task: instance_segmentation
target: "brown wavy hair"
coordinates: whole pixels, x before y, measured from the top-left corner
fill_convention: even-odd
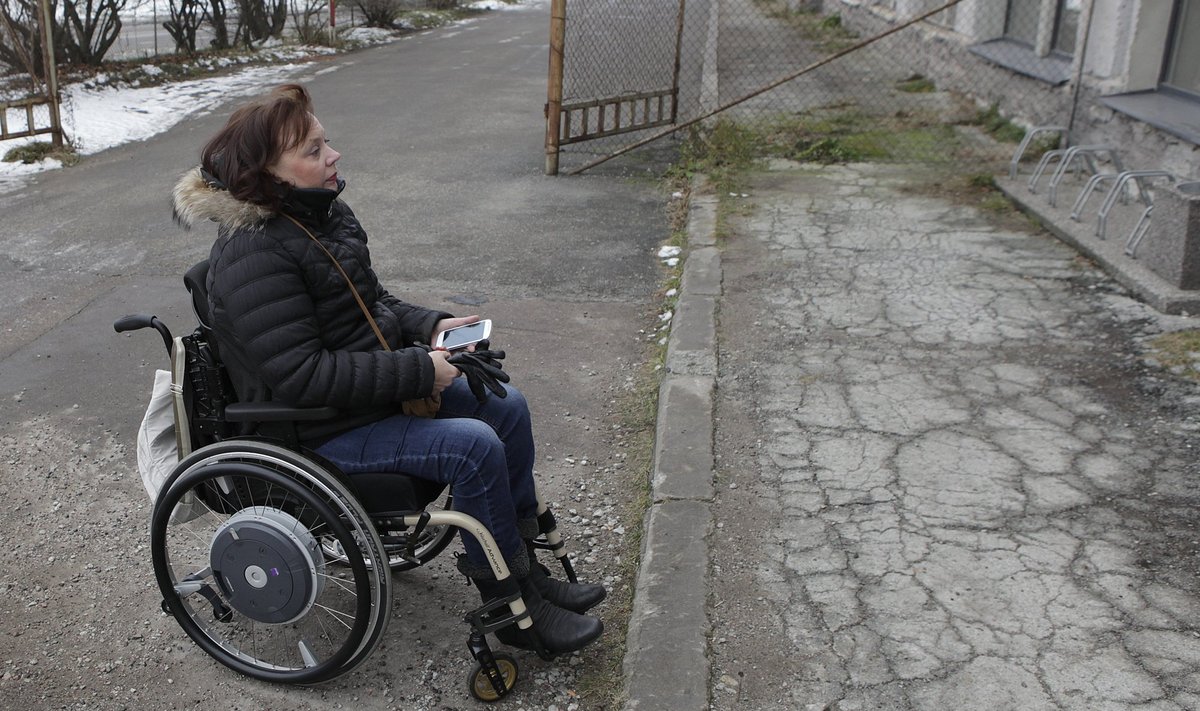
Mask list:
[[[300,84],[286,84],[275,88],[270,93],[235,110],[226,124],[204,147],[201,156],[201,167],[210,175],[220,181],[233,197],[275,210],[279,210],[281,197],[278,179],[268,171],[283,153],[294,148],[304,140],[312,124],[313,107],[310,93]]]

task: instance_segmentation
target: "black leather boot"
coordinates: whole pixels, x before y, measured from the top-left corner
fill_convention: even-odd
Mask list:
[[[573,583],[552,578],[548,569],[536,560],[536,550],[531,542],[527,541],[526,545],[530,564],[529,578],[545,600],[560,608],[578,613],[584,613],[605,599],[607,592],[602,585],[595,584]]]
[[[530,575],[515,579],[533,621],[533,625],[546,651],[553,655],[570,653],[583,648],[599,637],[603,631],[603,622],[597,618],[565,610],[546,601],[537,590],[530,577]],[[510,594],[511,583],[498,581],[489,572],[484,575],[469,575],[485,602]],[[527,631],[521,629],[514,624],[496,631],[496,637],[504,644],[521,649],[539,651]]]

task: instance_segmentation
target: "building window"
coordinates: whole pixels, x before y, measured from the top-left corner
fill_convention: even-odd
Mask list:
[[[1005,21],[1004,35],[1009,38],[1017,40],[1032,46],[1036,44],[1041,0],[1009,0]]]
[[[1082,0],[1065,0],[1058,3],[1054,34],[1053,49],[1062,53],[1073,56],[1075,52],[1076,39],[1078,34],[1080,16],[1082,7]]]
[[[1164,65],[1162,84],[1170,88],[1200,96],[1200,0],[1178,0],[1175,9],[1171,37]]]
[[[1200,98],[1200,0],[1175,0],[1170,4],[1163,3],[1150,6],[1153,12],[1143,17],[1145,35],[1155,37],[1153,49],[1132,52],[1131,73],[1136,71],[1137,77],[1128,92],[1102,97],[1101,104],[1195,145],[1200,145],[1200,125],[1196,120]]]
[[[1004,36],[1032,47],[1038,56],[1048,56],[1052,51],[1070,56],[1074,53],[1082,0],[1008,0],[1005,22]]]
[[[1055,86],[1067,83],[1070,78],[1082,4],[1082,0],[1006,0],[1003,4],[996,0],[979,0],[989,12],[975,13],[969,18],[976,23],[970,31],[987,39],[969,47],[969,51],[987,61],[1021,74]]]

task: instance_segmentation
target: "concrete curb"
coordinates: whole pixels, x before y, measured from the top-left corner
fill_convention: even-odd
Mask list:
[[[708,707],[709,675],[707,597],[709,561],[708,535],[713,526],[711,505],[714,494],[713,413],[716,378],[716,304],[721,292],[721,254],[715,246],[716,196],[698,194],[702,180],[696,180],[689,208],[688,248],[675,317],[668,342],[665,376],[660,388],[650,507],[645,516],[642,558],[636,582],[624,664],[627,711],[642,709],[670,709],[674,711],[705,711]]]
[[[1127,256],[1124,252],[1124,245],[1139,209],[1118,211],[1111,216],[1107,239],[1101,239],[1095,235],[1096,205],[1103,199],[1102,195],[1093,196],[1091,209],[1082,222],[1070,219],[1072,195],[1058,195],[1058,206],[1051,206],[1046,199],[1044,190],[1036,195],[1026,188],[1027,179],[1022,176],[1015,180],[1004,176],[996,180],[998,188],[1023,211],[1033,216],[1047,229],[1057,237],[1099,264],[1110,276],[1158,311],[1169,314],[1200,314],[1200,292],[1178,289],[1153,272],[1142,262]]]

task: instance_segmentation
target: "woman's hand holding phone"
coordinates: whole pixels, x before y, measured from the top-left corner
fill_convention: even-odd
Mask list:
[[[448,329],[438,334],[434,341],[434,348],[440,350],[447,350],[453,352],[472,352],[476,350],[478,343],[486,341],[491,336],[491,319],[483,319],[469,324]]]
[[[437,348],[443,333],[450,330],[479,322],[481,318],[478,314],[469,316],[444,319],[437,322],[431,336],[431,343]],[[469,346],[467,350],[473,350],[473,346]]]
[[[427,352],[433,362],[435,373],[435,378],[433,390],[433,394],[438,394],[451,385],[454,379],[463,373],[455,366],[447,361],[451,354],[447,351],[440,351],[436,350]]]

